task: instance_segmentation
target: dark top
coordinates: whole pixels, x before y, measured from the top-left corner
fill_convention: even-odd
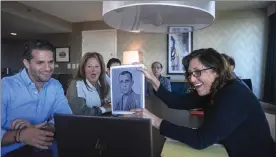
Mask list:
[[[171,83],[169,79],[165,77],[160,75],[158,78],[159,82],[160,80],[160,85],[161,85],[167,89],[167,90],[171,92],[172,91],[171,88]],[[150,81],[146,80],[145,85],[145,94],[146,96],[150,96],[150,93],[153,93],[150,91],[154,91],[154,90]]]
[[[234,78],[238,80],[239,81],[241,81],[239,82],[245,86],[250,89],[246,83],[237,76],[235,72],[233,72]]]
[[[258,100],[252,92],[238,81],[236,80],[231,81],[220,90],[214,98],[211,105],[208,96],[200,97],[195,91],[184,96],[176,96],[169,92],[162,86],[160,86],[156,94],[170,108],[185,110],[196,108],[204,108],[204,121],[200,128],[196,129],[193,129],[182,126],[175,125],[165,120],[163,120],[160,126],[160,133],[165,136],[182,142],[196,149],[203,149],[216,143],[223,144],[228,153],[229,157],[275,157],[275,148],[266,117],[262,108]]]
[[[171,84],[169,79],[165,77],[160,75],[158,78],[158,80],[160,81],[160,85],[161,83],[167,90],[171,92]]]

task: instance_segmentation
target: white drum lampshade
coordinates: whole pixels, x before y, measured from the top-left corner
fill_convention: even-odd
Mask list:
[[[116,29],[125,31],[134,32],[162,33],[178,33],[188,32],[193,31],[204,28],[210,25],[214,22],[215,18],[215,1],[103,1],[103,18],[106,24]],[[169,27],[183,27],[183,29],[176,29],[172,32],[170,31]]]
[[[123,54],[123,64],[131,64],[137,62],[139,62],[139,55],[138,51],[124,51]]]

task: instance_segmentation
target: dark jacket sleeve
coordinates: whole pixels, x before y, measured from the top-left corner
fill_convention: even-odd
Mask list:
[[[196,149],[203,149],[218,142],[222,140],[228,136],[240,125],[245,121],[248,115],[248,111],[246,107],[246,103],[245,98],[248,96],[244,94],[245,92],[238,89],[228,88],[221,92],[215,97],[214,102],[209,108],[209,112],[207,118],[206,116],[202,125],[199,129],[195,129],[189,128],[182,126],[178,126],[167,121],[163,120],[160,126],[160,133],[165,136],[177,140],[186,144]]]
[[[171,92],[171,84],[169,79],[165,78],[166,82],[165,80],[166,83],[165,84],[166,89],[170,92]]]
[[[67,92],[66,96],[68,100],[70,106],[73,113],[73,114],[80,115],[84,115],[97,116],[102,114],[102,112],[99,107],[93,107],[91,108],[87,106],[85,98],[79,97],[78,97],[77,93],[76,82],[75,80],[71,82],[67,90]]]
[[[156,93],[156,94],[168,107],[173,109],[188,110],[198,108],[202,108],[202,106],[208,103],[209,99],[209,97],[207,96],[203,96],[205,97],[198,96],[196,92],[188,93],[187,94],[183,96],[179,96],[173,93],[168,91],[167,89],[160,84],[160,86]]]

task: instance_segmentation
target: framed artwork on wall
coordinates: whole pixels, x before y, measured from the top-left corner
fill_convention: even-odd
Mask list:
[[[186,32],[188,33],[184,33],[176,34],[177,33],[168,34],[167,43],[168,43],[167,60],[167,74],[170,75],[181,75],[185,73],[185,70],[182,64],[182,59],[186,56],[191,53],[193,44],[193,41],[192,32]],[[189,28],[185,27],[169,27],[169,31],[172,32],[177,32],[176,28],[177,29],[181,29],[190,30]]]
[[[58,47],[60,48],[56,48],[55,62],[60,63],[64,62],[65,63],[70,62],[70,48],[68,47]]]

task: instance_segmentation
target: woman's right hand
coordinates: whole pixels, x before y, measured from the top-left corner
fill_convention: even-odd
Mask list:
[[[156,91],[157,91],[160,85],[160,82],[152,73],[148,72],[148,70],[144,68],[137,68],[137,70],[141,71],[144,75],[146,78],[147,79],[151,82],[153,87],[155,90]]]

